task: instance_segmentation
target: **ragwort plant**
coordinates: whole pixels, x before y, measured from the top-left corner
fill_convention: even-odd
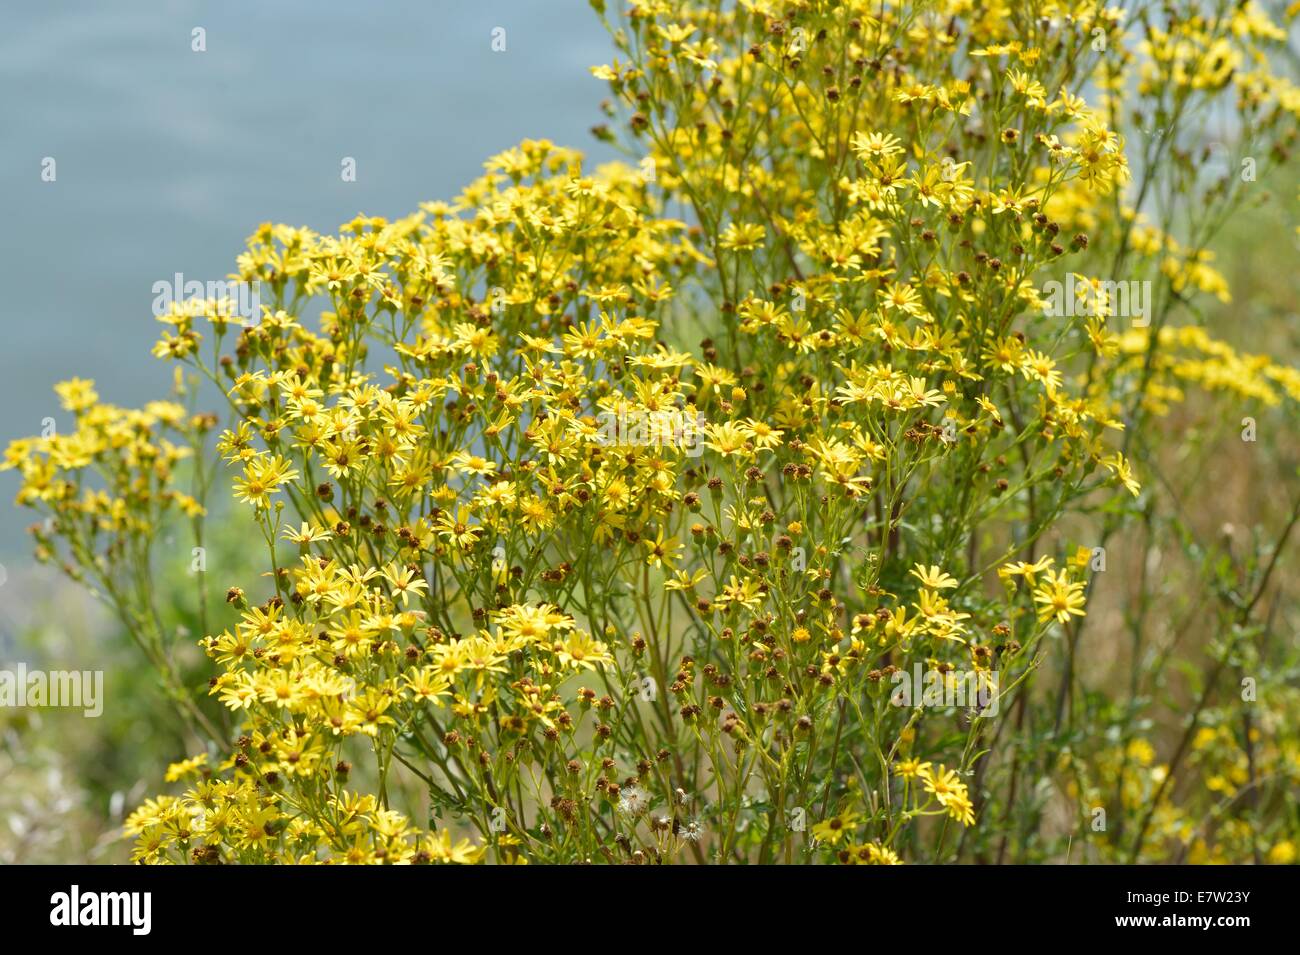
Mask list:
[[[1297,511],[1234,552],[1213,549],[1149,479],[1181,436],[1166,423],[1173,408],[1274,424],[1300,397],[1296,370],[1212,338],[1204,323],[1230,296],[1210,244],[1293,142],[1300,90],[1274,68],[1286,54],[1285,14],[1259,3],[1166,4],[632,0],[607,19],[618,59],[592,71],[611,90],[597,134],[630,160],[588,171],[577,152],[532,140],[497,156],[460,196],[396,221],[360,216],[333,235],[265,223],[251,237],[236,274],[272,299],[260,321],[246,325],[220,300],[176,304],[154,354],[178,365],[178,395],[137,412],[102,405],[85,380],[58,387],[76,431],[16,442],[5,461],[23,474],[20,503],[39,509],[38,553],[102,591],[128,624],[195,736],[195,754],[166,773],[188,789],[148,801],[127,822],[141,862],[759,862],[1291,860],[1300,758],[1294,661],[1277,635],[1278,562]],[[162,529],[182,519],[201,548],[208,509],[227,496],[210,434],[237,506],[223,517],[265,544],[265,578],[236,581],[205,613],[211,686],[197,692],[177,679],[149,589]],[[1181,593],[1208,594],[1214,637],[1196,652],[1143,635],[1159,580],[1122,605],[1133,648],[1131,686],[1085,685],[1085,661],[1103,635],[1086,631],[1108,553],[1138,540],[1181,548]],[[204,380],[226,397],[220,415],[198,412]],[[1226,123],[1218,171],[1206,166],[1215,117]],[[1258,697],[1238,700],[1233,675],[1261,680]]]

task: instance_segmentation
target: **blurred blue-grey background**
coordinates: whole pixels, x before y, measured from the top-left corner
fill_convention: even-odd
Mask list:
[[[268,220],[330,231],[359,213],[396,217],[415,211],[420,200],[452,197],[481,172],[484,159],[528,137],[582,148],[594,162],[611,157],[589,134],[606,88],[586,68],[611,60],[612,44],[585,0],[387,0],[367,4],[334,0],[135,0],[107,3],[29,0],[0,8],[0,444],[40,431],[43,417],[67,423],[50,386],[71,376],[94,378],[103,400],[130,406],[164,394],[171,367],[149,355],[160,328],[151,313],[153,283],[182,272],[187,279],[223,279],[257,223]],[[10,578],[30,567],[25,527],[34,518],[11,505],[19,480],[0,474],[0,558]],[[355,156],[358,180],[342,182],[340,162]],[[44,157],[56,160],[57,181],[40,178]],[[191,50],[194,28],[206,30],[206,52]],[[493,29],[504,28],[505,52],[493,51]]]

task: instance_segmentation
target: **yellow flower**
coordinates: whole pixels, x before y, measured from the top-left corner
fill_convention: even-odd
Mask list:
[[[928,776],[931,769],[931,763],[921,761],[915,758],[909,758],[896,762],[894,769],[895,775],[905,779],[921,777],[923,773]]]
[[[999,568],[998,573],[1001,578],[1005,580],[1014,576],[1022,576],[1031,588],[1035,583],[1037,574],[1047,571],[1053,566],[1054,562],[1050,556],[1044,555],[1032,563],[1020,561],[1007,564]]]
[[[1297,851],[1293,842],[1289,840],[1284,840],[1275,844],[1268,852],[1267,859],[1270,864],[1279,865],[1288,865],[1293,863],[1297,856]]]
[[[247,463],[243,477],[235,480],[234,485],[236,499],[260,509],[269,508],[270,502],[269,496],[279,490],[280,486],[298,477],[298,472],[289,462],[279,455],[267,455],[253,459]]]
[[[1069,582],[1067,570],[1056,572],[1048,572],[1044,581],[1033,594],[1034,601],[1039,604],[1038,615],[1040,621],[1045,621],[1055,618],[1058,623],[1066,623],[1071,616],[1085,616],[1084,606],[1085,602],[1083,582]]]
[[[482,530],[471,524],[471,513],[468,507],[461,505],[453,513],[445,511],[435,519],[434,526],[440,538],[457,549],[467,549],[473,546],[482,534]]]
[[[657,567],[666,564],[670,569],[678,558],[683,547],[674,536],[666,538],[661,528],[653,540],[647,538],[640,541],[647,552],[646,557],[646,563],[650,566]]]
[[[164,777],[167,782],[173,782],[197,773],[203,767],[207,765],[208,759],[207,753],[203,753],[185,760],[171,764],[167,767]]]
[[[859,815],[855,812],[846,810],[824,821],[814,825],[811,831],[812,837],[819,842],[834,846],[842,839],[851,838]]]
[[[926,791],[934,796],[952,818],[967,826],[973,825],[975,821],[973,806],[969,798],[966,785],[962,783],[955,772],[940,765],[936,768],[928,768],[917,773]]]
[[[1136,497],[1140,493],[1141,487],[1139,483],[1135,478],[1128,462],[1118,451],[1103,459],[1101,463],[1110,470],[1131,494]]]
[[[762,243],[766,232],[763,226],[755,223],[742,224],[732,223],[727,226],[720,235],[719,244],[722,248],[737,251],[757,249]]]
[[[918,579],[924,587],[938,590],[957,587],[958,583],[956,579],[941,571],[938,566],[933,565],[928,568],[921,564],[917,564],[911,569],[910,574]]]
[[[71,412],[79,414],[91,408],[99,399],[92,380],[78,378],[74,378],[58,384],[53,388],[60,398],[64,409]]]
[[[562,666],[571,666],[577,669],[595,670],[601,665],[608,665],[614,662],[605,644],[593,639],[583,631],[573,630],[564,642],[555,644],[554,651]]]

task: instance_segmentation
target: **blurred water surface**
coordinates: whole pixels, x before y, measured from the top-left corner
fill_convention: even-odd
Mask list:
[[[585,0],[386,0],[382,2],[130,0],[108,4],[29,0],[0,8],[0,443],[39,431],[46,416],[70,424],[50,390],[54,382],[77,375],[94,378],[103,400],[130,406],[162,395],[170,380],[169,367],[149,354],[160,328],[151,314],[152,284],[182,272],[186,279],[221,280],[232,268],[246,236],[265,219],[331,231],[360,212],[394,217],[413,212],[421,200],[451,197],[481,172],[483,159],[528,137],[582,148],[593,161],[611,158],[588,134],[605,90],[586,67],[611,60],[611,42]],[[28,545],[22,530],[33,518],[11,506],[18,479],[0,474],[0,555],[10,578],[26,569]],[[357,182],[341,180],[342,158],[356,158]],[[45,156],[56,159],[56,182],[40,179]],[[206,30],[206,52],[191,51],[192,30]],[[504,28],[505,52],[492,50],[495,28]]]

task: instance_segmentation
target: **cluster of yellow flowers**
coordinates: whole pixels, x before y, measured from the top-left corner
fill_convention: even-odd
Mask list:
[[[140,861],[367,862],[778,860],[821,858],[877,863],[948,858],[947,828],[1005,825],[1016,788],[994,793],[982,775],[993,714],[959,706],[896,706],[886,686],[917,663],[946,674],[967,670],[1018,703],[1059,636],[1082,625],[1090,576],[1056,529],[1065,515],[1140,489],[1125,437],[1192,383],[1269,403],[1300,398],[1296,371],[1236,353],[1198,328],[1168,325],[1170,303],[1222,291],[1204,250],[1183,248],[1124,203],[1130,172],[1119,101],[1134,74],[1154,98],[1215,96],[1232,85],[1280,131],[1297,98],[1255,54],[1277,31],[1255,3],[1154,28],[1133,52],[1120,11],[1078,1],[1017,4],[631,0],[613,33],[621,59],[597,69],[643,163],[585,170],[578,153],[536,140],[499,154],[460,196],[396,221],[360,216],[333,235],[266,223],[252,235],[236,276],[271,292],[263,317],[245,326],[224,301],[177,304],[154,354],[180,364],[180,394],[198,400],[197,378],[218,388],[230,418],[215,447],[232,473],[233,521],[262,537],[271,561],[252,601],[239,586],[201,644],[216,666],[208,696],[187,709],[210,749],[168,771],[192,788],[145,803],[128,821]],[[49,512],[41,547],[71,568],[91,568],[126,606],[139,598],[115,573],[147,573],[150,548],[173,509],[201,528],[209,507],[205,466],[216,419],[165,401],[133,413],[100,405],[87,381],[59,386],[78,429],[15,443],[4,460],[23,474],[20,502]],[[1116,330],[1114,311],[1048,313],[1042,281],[1118,262],[1151,269],[1167,295],[1152,327]],[[197,456],[192,494],[177,490],[179,462]],[[667,441],[651,424],[667,420],[683,425]]]

